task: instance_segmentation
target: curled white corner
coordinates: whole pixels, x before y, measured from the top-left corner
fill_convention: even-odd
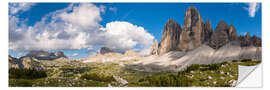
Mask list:
[[[259,64],[255,66],[243,66],[239,65],[238,70],[238,78],[236,87],[262,87],[262,68],[261,64]]]

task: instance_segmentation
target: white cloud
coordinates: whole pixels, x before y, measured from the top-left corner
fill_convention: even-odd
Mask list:
[[[143,49],[147,49],[151,48],[151,45],[153,41],[154,37],[149,33],[142,27],[134,25],[128,22],[120,21],[115,21],[113,22],[107,23],[105,28],[104,29],[106,30],[106,34],[108,41],[104,44],[108,47],[112,47],[110,48],[115,49],[126,50],[131,49],[136,46],[143,47]]]
[[[100,15],[101,10],[102,11],[104,12],[104,6],[101,7],[101,8],[94,6],[96,5],[84,3],[82,4],[81,4],[77,7],[73,7],[73,9],[72,13],[65,12],[60,15],[61,19],[63,19],[63,20],[71,23],[76,25],[80,25],[85,28],[90,27],[94,27],[99,25],[98,22],[100,22],[102,19]]]
[[[9,10],[10,14],[15,14],[21,11],[26,11],[30,9],[31,7],[35,5],[35,3],[28,3],[22,2],[20,3],[10,3],[9,6]]]
[[[255,2],[252,2],[247,4],[248,5],[248,9],[246,6],[245,9],[248,10],[249,16],[253,18],[254,16],[255,18],[255,15],[259,8],[259,4]]]
[[[115,12],[117,11],[117,8],[115,7],[110,7],[109,10]]]
[[[98,23],[102,20],[101,15],[103,9],[92,4],[88,4],[84,3],[85,4],[80,4],[76,6],[72,4],[66,8],[61,10],[56,11],[48,14],[43,17],[41,21],[36,23],[32,26],[27,26],[23,25],[21,26],[17,26],[19,22],[18,18],[10,16],[9,21],[9,50],[23,50],[21,51],[29,50],[45,50],[76,49],[80,49],[85,48],[92,49],[96,46],[105,46],[117,50],[124,51],[129,49],[133,49],[139,46],[140,50],[138,51],[149,51],[154,38],[151,34],[150,34],[142,27],[134,25],[128,22],[120,21],[116,21],[107,23],[105,27],[102,26]]]
[[[78,56],[80,54],[76,53],[74,53],[72,54],[73,58],[74,56]]]

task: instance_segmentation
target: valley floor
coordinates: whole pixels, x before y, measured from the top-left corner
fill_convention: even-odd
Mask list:
[[[109,87],[107,86],[116,87],[194,87],[229,87],[234,86],[235,82],[237,82],[238,70],[238,65],[252,66],[261,63],[261,60],[255,60],[255,61],[248,59],[242,60],[234,60],[230,62],[225,62],[213,64],[205,65],[194,64],[189,66],[185,70],[177,72],[149,72],[139,71],[128,68],[126,64],[106,62],[108,63],[83,63],[72,61],[74,62],[68,62],[64,64],[59,65],[53,61],[43,61],[42,63],[45,68],[46,66],[46,71],[47,77],[32,79],[19,78],[9,77],[9,86],[12,87]]]

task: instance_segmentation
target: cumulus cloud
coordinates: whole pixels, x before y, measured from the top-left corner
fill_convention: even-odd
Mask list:
[[[99,7],[101,8],[94,6],[96,5],[91,4],[87,4],[85,3],[83,4],[78,5],[80,6],[74,7],[73,8],[73,9],[71,13],[65,12],[61,13],[60,16],[62,20],[69,22],[74,25],[79,25],[85,28],[90,27],[94,27],[99,25],[98,22],[100,22],[102,19],[100,15],[100,12],[104,11],[104,6]]]
[[[105,44],[106,47],[112,47],[110,48],[115,49],[126,50],[131,49],[136,46],[142,47],[145,49],[146,49],[150,48],[153,41],[154,37],[149,33],[142,27],[134,25],[128,22],[120,21],[115,21],[113,22],[107,23],[105,28],[104,28],[106,31],[106,35],[108,40]]]
[[[15,14],[21,11],[24,12],[22,11],[26,11],[29,10],[33,5],[34,7],[35,3],[28,3],[22,2],[20,3],[13,3],[9,4],[9,10],[10,14]]]
[[[76,49],[80,49],[84,48],[91,49],[96,46],[103,46],[108,47],[114,50],[124,51],[130,49],[134,49],[137,47],[141,49],[138,51],[144,52],[150,50],[151,45],[153,41],[154,37],[146,31],[143,27],[131,24],[131,23],[123,21],[115,21],[107,23],[105,27],[99,24],[102,19],[101,15],[102,11],[104,7],[98,7],[92,4],[88,3],[85,3],[77,5],[72,4],[65,8],[48,14],[43,17],[41,21],[36,23],[32,26],[26,26],[24,25],[18,26],[19,21],[17,17],[10,17],[9,23],[9,49],[12,50],[63,50],[67,49],[69,50]]]
[[[247,4],[249,6],[244,8],[248,11],[250,17],[253,17],[251,18],[255,17],[255,15],[259,8],[259,4],[255,2],[252,2]]]

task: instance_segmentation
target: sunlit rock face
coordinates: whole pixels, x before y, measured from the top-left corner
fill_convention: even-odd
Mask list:
[[[179,42],[178,47],[181,50],[185,51],[194,49],[198,47],[203,43],[205,39],[204,30],[204,23],[200,14],[196,8],[194,7],[189,7],[185,14],[184,20],[184,24],[182,29],[182,33],[181,33]]]
[[[177,47],[181,31],[181,28],[179,24],[171,19],[169,20],[168,20],[163,31],[163,33],[162,37],[158,51],[159,55],[160,54],[166,53],[170,51],[177,50]]]
[[[234,26],[231,24],[228,32],[229,40],[231,41],[235,41],[239,40],[237,32]]]
[[[157,40],[156,39],[152,45],[150,53],[152,55],[158,55],[158,52],[159,44]]]

